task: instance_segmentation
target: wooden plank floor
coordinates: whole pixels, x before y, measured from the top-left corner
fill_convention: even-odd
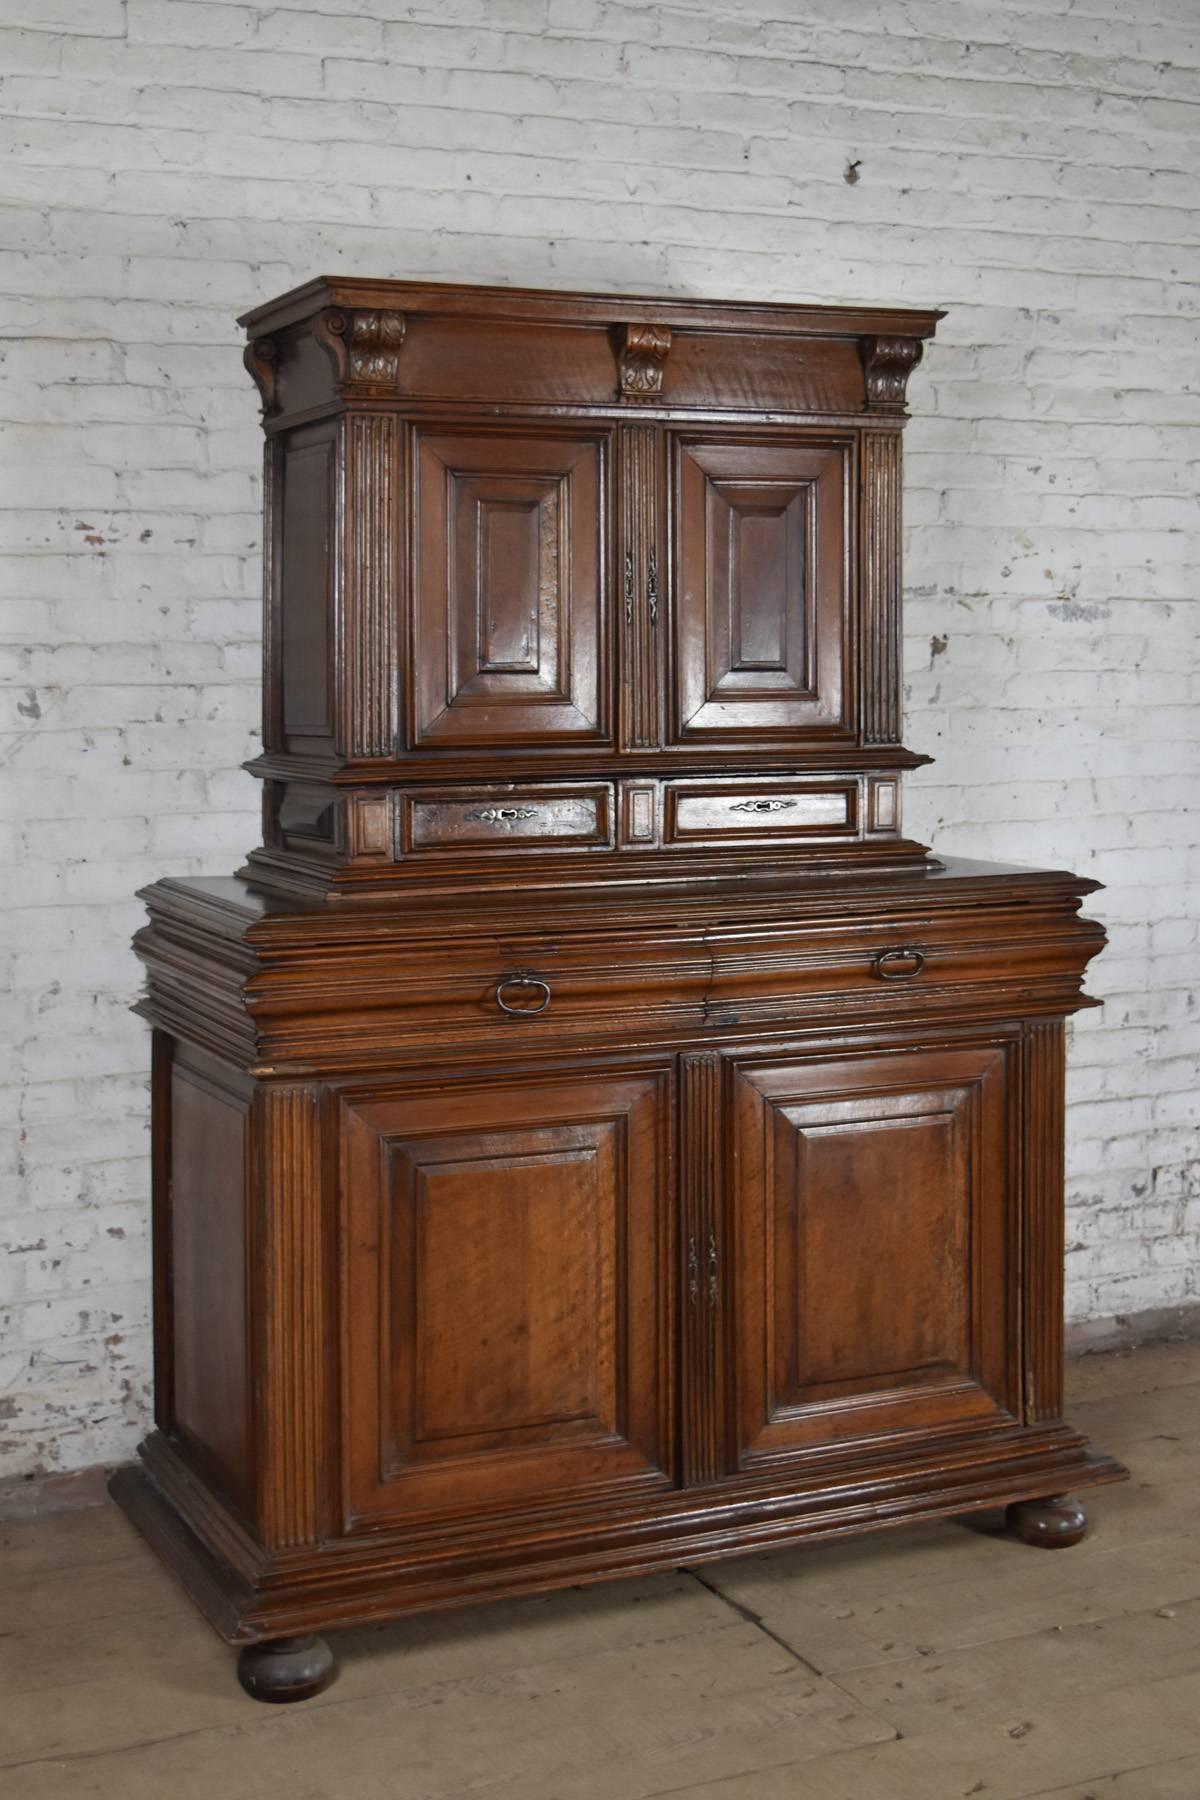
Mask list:
[[[1092,1533],[1081,1547],[1050,1554],[961,1523],[931,1526],[342,1635],[342,1676],[323,1697],[295,1708],[260,1707],[241,1695],[231,1657],[111,1506],[9,1526],[0,1536],[0,1791],[7,1800],[632,1800],[969,1800],[1198,1800],[1200,1780],[1200,1345],[1178,1345],[1087,1360],[1072,1371],[1072,1418],[1132,1468],[1133,1480],[1091,1496]]]

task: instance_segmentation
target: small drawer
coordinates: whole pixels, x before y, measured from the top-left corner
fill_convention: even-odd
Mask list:
[[[808,838],[852,838],[858,835],[858,783],[852,780],[814,784],[784,783],[757,784],[670,782],[665,797],[665,842],[672,844]]]
[[[613,840],[613,791],[610,783],[582,786],[526,787],[519,790],[492,788],[417,791],[403,796],[400,841],[400,856],[461,852],[479,853],[511,851],[515,848],[611,847]]]

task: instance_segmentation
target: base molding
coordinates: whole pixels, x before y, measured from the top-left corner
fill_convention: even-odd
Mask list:
[[[880,1472],[775,1484],[732,1480],[719,1488],[680,1490],[613,1511],[607,1520],[561,1513],[516,1527],[511,1519],[493,1529],[451,1534],[379,1529],[267,1555],[253,1574],[230,1566],[168,1497],[145,1464],[123,1467],[112,1480],[111,1493],[223,1637],[238,1644],[347,1628],[357,1624],[655,1572],[811,1540],[818,1541],[1048,1497],[1122,1479],[1128,1473],[1115,1459],[1090,1450],[1076,1433],[1063,1427],[1017,1432],[999,1441],[937,1447]],[[174,1454],[160,1437],[144,1446],[157,1470]]]

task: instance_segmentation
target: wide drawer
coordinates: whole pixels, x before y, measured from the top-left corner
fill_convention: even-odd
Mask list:
[[[532,930],[480,934],[482,941],[469,947],[432,934],[399,957],[385,944],[320,957],[319,973],[294,967],[273,979],[267,1008],[288,1015],[265,1035],[272,1060],[288,1056],[293,1041],[307,1056],[313,1035],[391,1060],[408,1052],[475,1043],[492,1053],[508,1035],[573,1044],[786,1031],[795,1034],[914,1015],[1013,1016],[1033,1005],[1073,1010],[1078,1003],[1079,977],[1100,933],[1072,924],[1044,938],[1012,928],[983,937],[938,930],[938,921],[915,921],[843,931],[711,934],[706,941],[666,928],[659,934],[632,931],[603,943],[573,943],[569,933],[549,935]]]
[[[407,907],[279,907],[241,883],[165,882],[148,891],[153,919],[137,940],[151,977],[145,1010],[157,1024],[186,1038],[237,1048],[273,1070],[395,1065],[410,1056],[453,1055],[466,1043],[498,1055],[501,1043],[526,1040],[575,1052],[602,1042],[636,1044],[833,1031],[840,1037],[866,1023],[979,1020],[1062,1015],[1088,1003],[1080,992],[1083,969],[1105,942],[1102,926],[1079,916],[1080,900],[1095,885],[1064,874],[960,863],[912,876],[723,883],[715,892],[685,882],[620,894],[602,882],[548,908],[534,886],[502,884],[456,906],[430,899]]]
[[[404,858],[426,854],[505,852],[517,848],[610,847],[613,842],[613,790],[611,784],[601,784],[420,790],[402,795],[398,853]]]

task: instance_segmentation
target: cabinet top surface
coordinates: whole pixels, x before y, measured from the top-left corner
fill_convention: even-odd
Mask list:
[[[930,338],[944,312],[934,309],[814,305],[611,292],[594,292],[326,275],[314,279],[245,313],[238,321],[253,335],[300,321],[322,307],[378,308],[462,318],[534,320],[562,324],[621,324],[636,316],[638,321],[687,329],[735,330],[821,336],[896,335]]]
[[[837,917],[849,924],[865,909],[873,914],[886,905],[950,907],[964,901],[1006,904],[1045,897],[1078,899],[1102,886],[1093,879],[1061,871],[951,858],[906,872],[824,875],[789,871],[785,874],[745,875],[714,882],[666,882],[649,884],[634,895],[615,883],[566,893],[490,892],[482,898],[477,916],[459,900],[455,907],[455,928],[509,932],[633,927],[670,922],[685,930],[719,922]],[[169,878],[141,892],[157,906],[212,909],[245,927],[280,924],[320,915],[333,935],[370,933],[379,925],[403,935],[447,928],[446,902],[428,894],[377,904],[361,901],[331,907],[325,900],[270,894],[239,877]]]

